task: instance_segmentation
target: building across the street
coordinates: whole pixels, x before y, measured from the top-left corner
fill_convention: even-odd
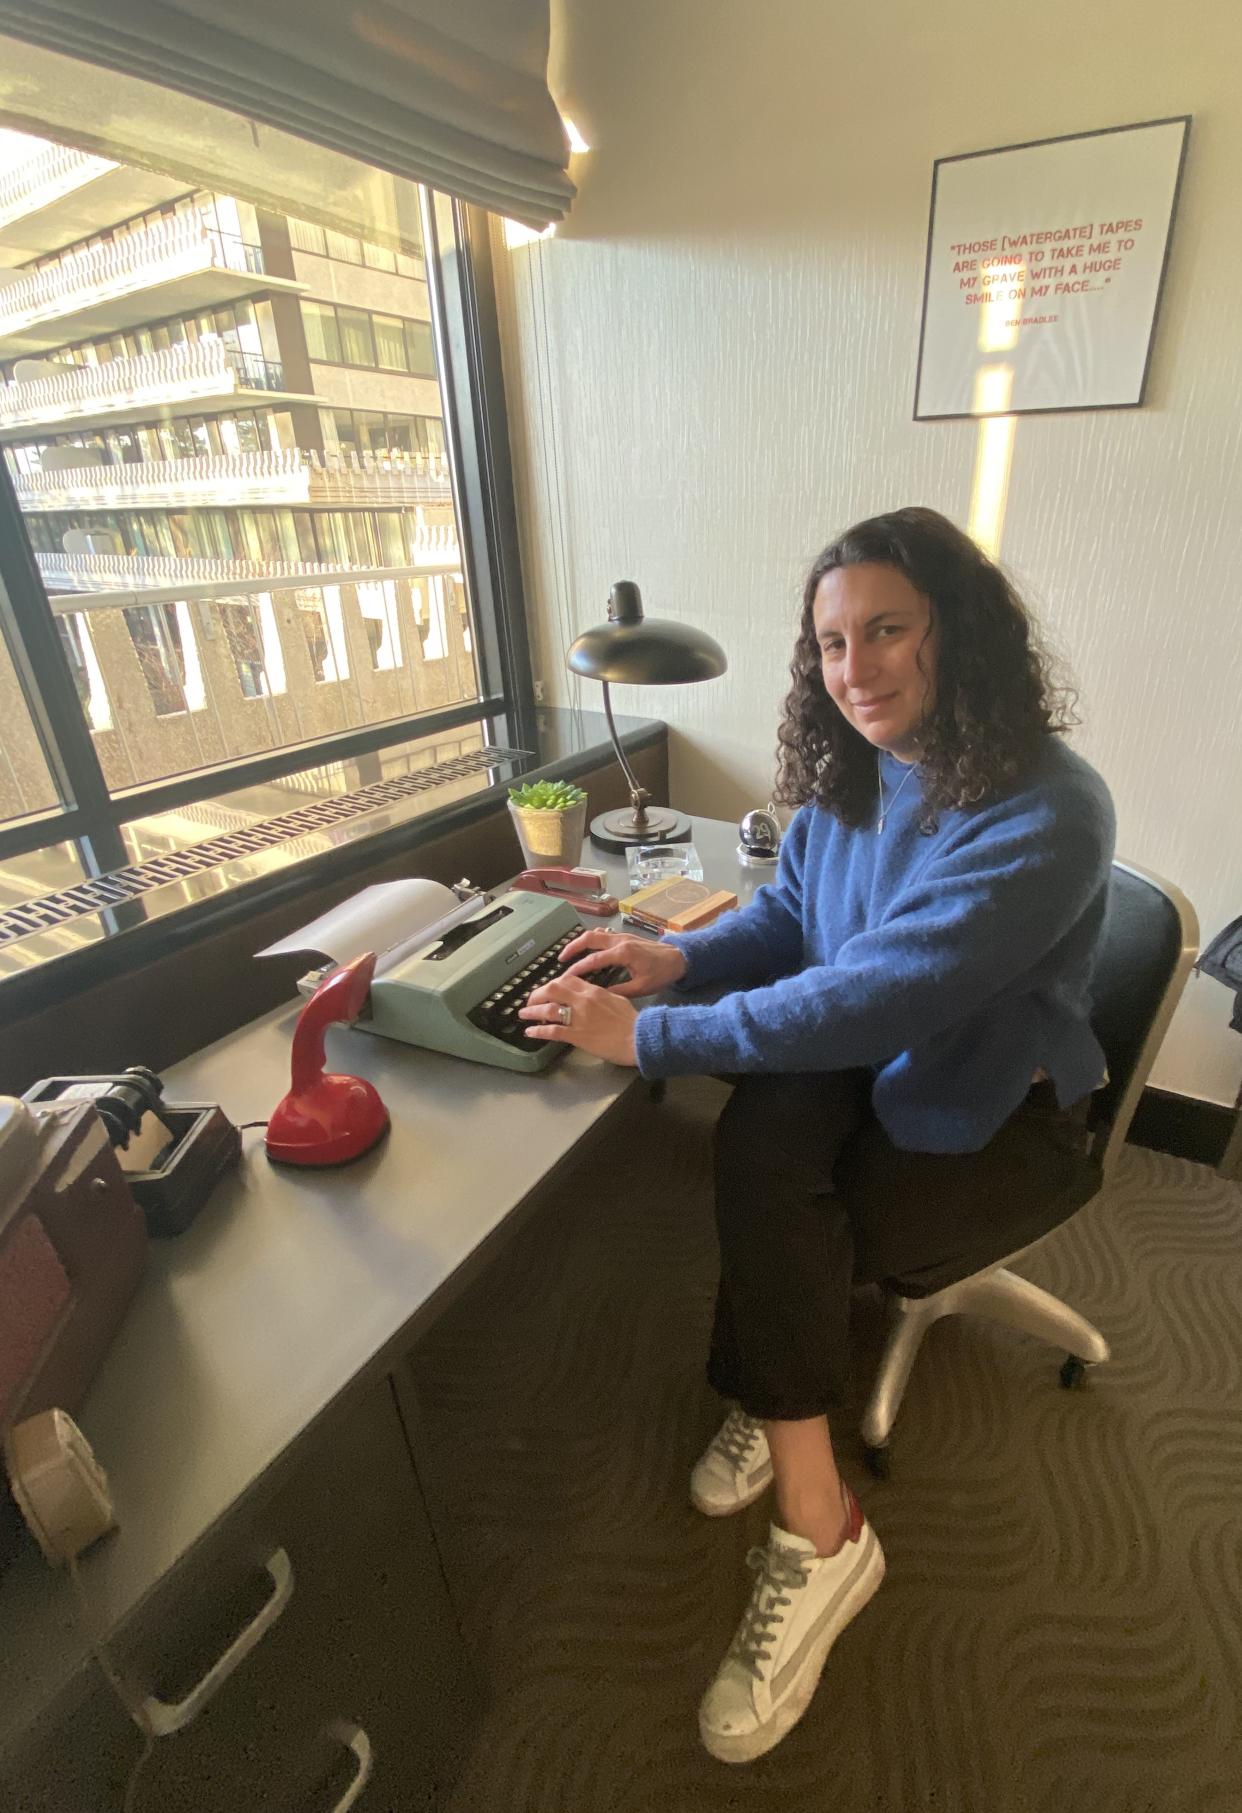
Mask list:
[[[406,223],[399,250],[62,146],[9,133],[0,141],[0,440],[107,784],[120,789],[478,696],[425,274],[416,222]],[[0,712],[8,729],[0,779],[0,822],[50,805],[47,771],[8,667],[0,669]]]

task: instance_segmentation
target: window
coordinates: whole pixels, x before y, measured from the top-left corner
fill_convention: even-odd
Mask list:
[[[403,323],[400,318],[376,314],[372,317],[378,366],[401,370],[411,369],[408,361]]]
[[[362,264],[361,246],[358,239],[329,229],[325,233],[325,251],[327,256],[344,262],[355,264]]]
[[[402,664],[402,658],[396,585],[391,581],[384,581],[358,587],[358,600],[366,635],[372,670],[377,673],[394,671]]]
[[[384,417],[382,412],[360,411],[351,412],[351,426],[355,435],[358,448],[363,451],[373,453],[386,450],[386,442],[384,429]]]
[[[318,590],[301,590],[296,593],[299,615],[316,683],[322,684],[347,680],[349,676],[349,665],[339,587],[325,587]]]
[[[47,812],[57,805],[57,791],[7,648],[0,644],[0,703],[4,712],[5,733],[0,761],[0,821],[19,821],[28,815]],[[0,860],[0,901],[7,905],[28,896],[28,890],[22,887],[21,878],[28,868],[28,859],[22,859],[11,875]],[[81,709],[85,697],[78,672],[70,659],[70,669]]]
[[[188,709],[185,689],[186,672],[180,625],[175,612],[166,605],[124,610],[123,614],[142,674],[158,716],[168,716]]]
[[[304,300],[301,305],[309,355],[314,360],[367,368],[407,372],[435,378],[436,370],[430,322],[370,312],[340,304]]]
[[[283,662],[276,672],[269,671],[268,656],[273,639],[268,633],[267,619],[271,612],[270,598],[262,597],[256,600],[244,598],[219,600],[218,613],[223,634],[236,671],[242,697],[247,700],[271,697],[286,690]],[[278,638],[274,647],[279,648]]]
[[[322,227],[298,218],[290,217],[288,224],[291,244],[294,249],[321,255],[325,254],[325,235]]]
[[[443,455],[444,451],[443,423],[439,417],[356,410],[322,411],[322,431],[326,448],[346,451],[399,454]]]
[[[381,564],[400,568],[404,563],[404,550],[400,517],[394,512],[381,511],[375,516]]]
[[[369,315],[363,309],[343,306],[338,304],[336,310],[341,349],[341,362],[355,366],[373,366],[376,362]]]
[[[407,320],[404,325],[409,370],[420,375],[435,376],[435,366],[430,327],[428,323]]]
[[[173,420],[166,425],[166,444],[169,449],[169,458],[192,458],[197,450],[191,425],[185,420]]]
[[[394,274],[422,278],[424,271],[421,249],[413,256],[370,241],[337,231],[291,216],[288,220],[290,243],[294,250],[313,254]]]
[[[129,195],[159,193],[158,170],[88,186],[74,198],[76,241],[64,245],[61,221],[36,217],[57,204],[32,190],[31,218],[12,225],[12,247],[52,245],[56,251],[10,266],[12,279],[52,264],[60,268],[55,303],[33,344],[0,336],[0,370],[33,356],[57,363],[81,404],[79,421],[63,407],[4,451],[21,495],[0,494],[0,901],[74,862],[88,874],[124,861],[123,826],[214,800],[225,763],[231,788],[301,773],[311,743],[315,762],[347,763],[449,728],[456,737],[525,697],[520,617],[500,601],[518,596],[496,488],[506,455],[474,442],[477,421],[503,421],[497,397],[477,409],[467,387],[496,357],[461,359],[450,399],[438,376],[429,318],[433,304],[455,334],[477,337],[481,315],[458,282],[478,256],[480,293],[487,296],[486,239],[458,208],[369,169],[341,187],[377,214],[319,226],[290,211],[284,219],[305,294],[264,278],[256,197],[167,180],[170,199],[138,216],[116,217]],[[173,218],[199,223],[223,245],[207,285],[161,278],[127,293],[124,310],[72,303],[85,249],[123,244]],[[263,221],[278,213],[282,173],[277,157],[263,168]],[[463,424],[452,486],[443,460],[446,418]],[[428,209],[435,209],[437,255],[426,263],[419,227],[408,227]],[[324,452],[367,455],[366,485]],[[482,499],[477,521],[459,520],[454,494]],[[143,359],[142,384],[110,366]],[[58,493],[45,476],[57,466],[74,468]],[[308,400],[281,407],[280,390],[310,392]],[[381,374],[371,379],[338,377],[331,367]],[[477,589],[467,600],[457,577],[466,571]]]
[[[110,730],[112,726],[110,708],[91,634],[88,617],[85,613],[63,616],[58,622],[61,644],[70,668],[79,702],[93,731]]]
[[[301,309],[310,359],[336,363],[342,362],[341,342],[335,312],[331,305],[303,299]]]

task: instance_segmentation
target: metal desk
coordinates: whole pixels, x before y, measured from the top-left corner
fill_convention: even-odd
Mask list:
[[[548,1073],[532,1077],[486,1068],[339,1028],[329,1034],[329,1060],[374,1081],[391,1112],[391,1133],[377,1149],[349,1167],[316,1173],[272,1167],[262,1151],[262,1129],[247,1132],[241,1169],[221,1186],[185,1236],[153,1245],[148,1270],[130,1312],[78,1418],[108,1474],[121,1528],[82,1559],[82,1581],[107,1634],[121,1633],[350,1388],[389,1369],[480,1266],[550,1176],[632,1088],[638,1076],[574,1051]],[[31,1545],[0,1583],[0,1756],[70,1690],[88,1655],[68,1582],[45,1567]],[[238,1124],[265,1116],[287,1087],[291,1030],[301,1003],[292,1003],[225,1037],[167,1073],[169,1099],[217,1101]],[[735,826],[699,820],[693,833],[710,878],[747,898],[765,876],[737,864]],[[624,858],[604,859],[587,845],[582,861],[609,870],[613,891],[626,892]]]

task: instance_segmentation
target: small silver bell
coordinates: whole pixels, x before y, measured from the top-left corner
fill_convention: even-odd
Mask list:
[[[777,863],[782,830],[771,802],[767,808],[751,810],[744,815],[739,824],[738,860],[744,867],[769,868]]]

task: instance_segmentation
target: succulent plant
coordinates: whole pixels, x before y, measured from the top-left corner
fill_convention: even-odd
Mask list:
[[[561,780],[553,781],[541,780],[510,789],[510,797],[514,805],[520,808],[549,811],[565,811],[583,802],[588,795],[573,783]]]

